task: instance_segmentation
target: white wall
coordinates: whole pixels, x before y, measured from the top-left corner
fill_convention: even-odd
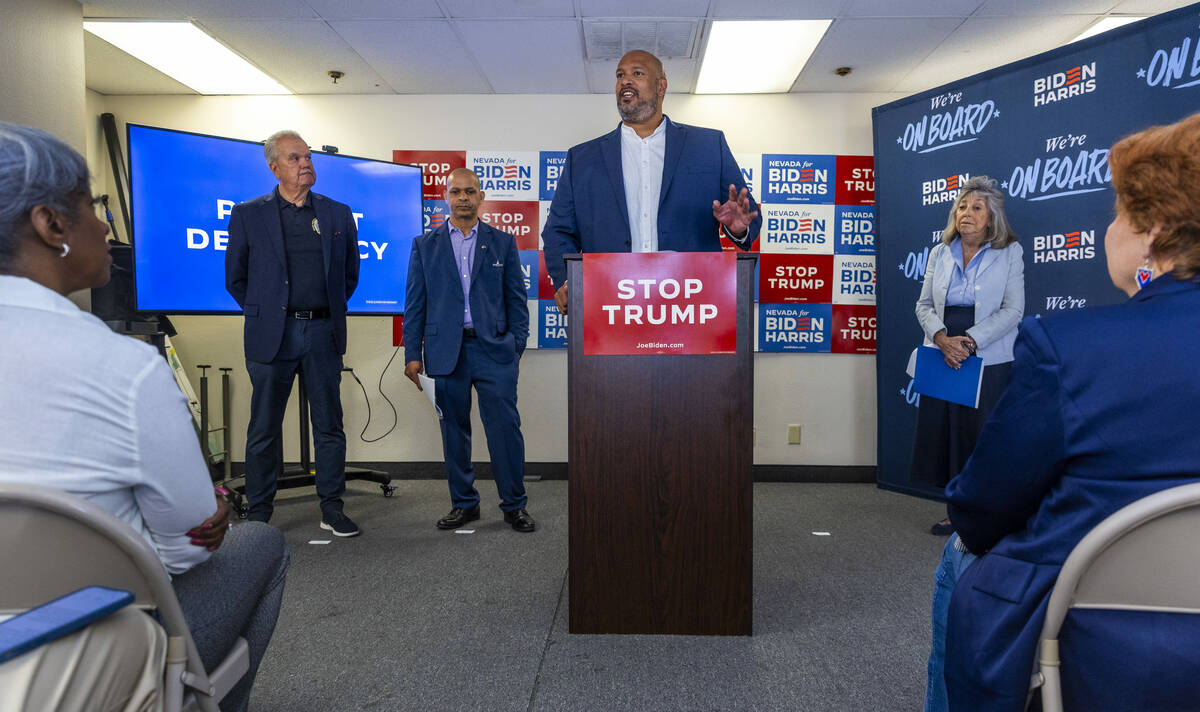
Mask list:
[[[478,95],[254,97],[108,96],[90,95],[87,110],[112,112],[118,120],[259,141],[279,128],[296,128],[312,145],[333,144],[346,154],[390,160],[392,149],[563,150],[614,128],[618,120],[610,95]],[[874,357],[824,354],[760,354],[755,357],[756,464],[874,465],[877,459]],[[724,129],[734,153],[775,152],[847,154],[872,154],[870,108],[902,97],[889,94],[819,94],[736,97],[671,95],[667,96],[665,110],[674,120]],[[366,422],[366,407],[359,387],[349,378],[342,388],[350,461],[440,461],[440,435],[429,407],[402,374],[402,353],[392,364],[382,384],[401,412],[397,431],[377,443],[365,444],[357,437]],[[566,460],[566,352],[529,350],[522,361],[519,401],[529,462],[560,462]],[[233,367],[234,458],[241,460],[251,388],[244,369],[240,317],[175,317],[179,355],[198,385],[197,362]],[[369,437],[382,433],[392,416],[376,389],[381,371],[393,353],[390,318],[356,317],[349,320],[349,349],[346,359],[368,388],[373,416]],[[285,425],[285,446],[291,459],[297,452],[294,406]],[[475,460],[488,460],[482,429],[475,415]],[[785,444],[788,423],[801,424],[804,438],[800,446]],[[92,169],[108,193],[110,174],[106,158]],[[274,185],[264,164],[262,178],[264,193]],[[181,156],[179,171],[197,169]],[[220,387],[214,379],[211,398],[218,399]]]
[[[84,131],[84,67],[83,36],[81,27],[82,7],[77,0],[4,0],[0,5],[0,119],[37,127],[53,134],[81,151],[85,150]]]

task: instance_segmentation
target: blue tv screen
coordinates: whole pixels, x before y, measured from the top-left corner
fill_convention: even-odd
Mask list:
[[[131,124],[127,127],[131,199],[136,307],[139,311],[173,313],[241,313],[240,308],[225,288],[224,263],[230,212],[235,204],[269,193],[277,183],[266,163],[261,143]],[[314,151],[312,158],[317,180],[312,190],[349,205],[358,225],[360,279],[347,307],[350,314],[389,315],[403,313],[407,271],[412,239],[423,232],[421,167],[416,166]]]

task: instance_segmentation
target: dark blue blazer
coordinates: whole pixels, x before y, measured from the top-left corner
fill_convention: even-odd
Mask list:
[[[409,263],[403,330],[406,362],[423,360],[426,373],[431,376],[447,375],[455,369],[462,343],[464,323],[464,297],[449,233],[450,222],[414,239]],[[472,321],[478,339],[492,359],[500,363],[509,363],[524,352],[529,334],[529,315],[525,282],[515,237],[479,221],[469,289]]]
[[[1048,598],[1062,563],[1079,540],[1104,518],[1129,503],[1160,490],[1200,479],[1200,381],[1195,364],[1200,350],[1200,281],[1178,282],[1168,275],[1158,278],[1125,303],[1023,320],[1015,348],[1015,358],[1008,387],[986,424],[968,465],[946,487],[950,517],[968,549],[983,556],[964,571],[952,594],[947,633],[946,680],[952,710],[1022,711]],[[1180,627],[1157,643],[1196,663],[1200,640]],[[1073,653],[1104,668],[1111,645],[1083,645]],[[1185,681],[1162,675],[1159,685],[1197,684],[1196,675]],[[1111,696],[1094,709],[1130,709]],[[1104,640],[1106,632],[1097,628],[1079,639]],[[1148,661],[1123,659],[1115,664],[1135,667]],[[1133,634],[1157,635],[1145,627],[1134,627]],[[1103,627],[1106,616],[1095,616],[1093,624]],[[1110,684],[1110,695],[1118,694],[1120,684]],[[1063,635],[1064,661],[1069,637]]]
[[[542,236],[547,268],[556,289],[567,279],[563,255],[590,252],[630,252],[632,239],[623,180],[620,125],[615,131],[569,149]],[[658,219],[658,242],[661,251],[700,252],[721,250],[718,221],[712,216],[712,200],[727,201],[730,183],[740,192],[746,184],[721,131],[675,123],[668,120]],[[741,248],[750,246],[759,232],[761,216],[754,218]],[[751,196],[751,212],[759,209]]]
[[[258,362],[269,362],[274,359],[282,342],[288,303],[287,265],[282,226],[274,192],[234,206],[228,227],[229,237],[225,260],[227,289],[241,307],[245,316],[244,345],[246,358]],[[326,290],[339,354],[346,352],[346,303],[356,288],[359,272],[359,253],[356,224],[348,206],[316,193],[310,193],[320,229],[326,275]]]

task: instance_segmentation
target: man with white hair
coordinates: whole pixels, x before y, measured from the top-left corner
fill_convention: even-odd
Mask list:
[[[226,288],[244,310],[245,357],[253,388],[246,448],[246,490],[249,520],[270,521],[282,455],[282,420],[295,375],[299,371],[306,387],[314,431],[316,482],[322,515],[321,527],[340,537],[358,536],[360,529],[342,512],[345,483],[345,443],[339,385],[346,344],[346,304],[358,282],[359,260],[356,224],[348,206],[311,191],[317,177],[308,145],[295,131],[279,131],[265,141],[265,157],[279,185],[270,193],[238,205],[231,212],[226,260]]]

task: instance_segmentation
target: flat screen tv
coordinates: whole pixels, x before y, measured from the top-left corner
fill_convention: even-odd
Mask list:
[[[133,266],[137,310],[173,314],[206,314],[241,313],[239,306],[225,289],[224,262],[230,212],[234,205],[270,192],[277,183],[267,167],[261,143],[134,124],[127,125],[134,253]],[[358,225],[360,278],[347,310],[358,315],[390,315],[403,313],[406,279],[412,239],[423,232],[420,167],[315,151],[312,157],[317,180],[313,190],[349,205]]]

